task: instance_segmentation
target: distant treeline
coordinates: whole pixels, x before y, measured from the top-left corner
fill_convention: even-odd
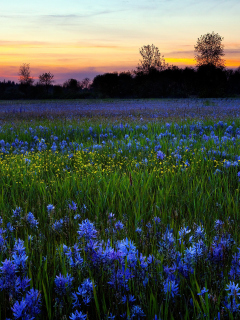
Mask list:
[[[154,68],[150,69],[147,73],[140,71],[115,73],[106,73],[102,75],[98,75],[93,79],[92,83],[81,83],[74,79],[70,79],[62,85],[55,85],[51,84],[47,86],[39,84],[34,85],[30,84],[19,84],[12,81],[0,82],[0,99],[43,99],[47,98],[56,99],[115,98],[171,98],[202,97],[232,97],[240,95],[240,68],[233,70],[223,68],[219,68],[212,65],[204,65],[197,68],[180,68],[172,66],[160,71]]]
[[[222,43],[223,38],[217,33],[212,32],[201,36],[194,47],[195,51],[196,68],[180,68],[176,66],[169,66],[165,61],[158,48],[154,44],[141,47],[139,52],[141,57],[140,63],[135,70],[121,73],[115,72],[96,76],[92,82],[87,78],[80,82],[75,79],[69,79],[62,86],[58,85],[53,85],[54,81],[54,75],[50,72],[46,72],[40,75],[37,84],[33,86],[34,80],[31,76],[30,64],[25,63],[19,67],[19,84],[10,81],[6,82],[0,82],[0,99],[42,99],[46,98],[57,99],[102,98],[173,98],[202,97],[210,98],[213,97],[232,97],[240,95],[240,68],[233,70],[225,68],[224,51],[224,47]]]

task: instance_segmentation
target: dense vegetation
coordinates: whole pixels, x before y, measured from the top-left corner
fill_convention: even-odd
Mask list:
[[[240,122],[237,117],[223,120],[213,118],[208,120],[180,119],[167,122],[154,120],[150,121],[127,119],[123,122],[109,118],[64,120],[58,119],[3,123],[0,129],[0,213],[0,319],[185,319],[238,319],[240,311],[239,286],[240,273],[239,234],[239,164]]]
[[[169,67],[164,70],[160,71],[153,68],[147,75],[143,72],[108,73],[96,76],[93,80],[92,85],[85,87],[80,85],[77,81],[73,79],[63,86],[57,85],[51,85],[47,88],[43,85],[21,85],[10,81],[6,82],[0,82],[0,99],[33,99],[54,98],[58,99],[95,98],[143,98],[190,97],[231,97],[240,95],[240,69],[232,70],[219,68],[212,66],[202,66],[197,69],[187,67],[183,69],[176,67]]]

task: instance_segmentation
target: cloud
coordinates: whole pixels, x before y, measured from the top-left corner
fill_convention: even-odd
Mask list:
[[[225,56],[226,55],[235,55],[233,56],[238,55],[240,59],[240,46],[239,48],[229,49],[224,49]]]
[[[63,19],[78,19],[92,17],[102,15],[110,14],[118,12],[127,11],[124,9],[121,9],[117,10],[107,10],[91,12],[83,14],[65,14],[67,15],[58,14],[40,15],[40,17],[45,18]]]

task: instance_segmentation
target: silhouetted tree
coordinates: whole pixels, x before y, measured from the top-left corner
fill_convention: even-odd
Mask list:
[[[31,78],[30,68],[30,64],[25,63],[21,65],[19,69],[19,81],[21,85],[23,85],[27,86],[32,85],[34,81],[32,77]]]
[[[91,84],[91,83],[90,79],[86,77],[86,78],[83,79],[80,83],[81,88],[84,89],[89,89]]]
[[[207,65],[202,65],[198,67],[197,74],[197,80],[198,96],[204,98],[222,97],[225,95],[227,87],[227,76],[224,70],[224,69],[214,66],[216,65],[210,64],[205,64]]]
[[[152,44],[153,45],[148,45],[144,46],[140,49],[140,53],[142,57],[142,60],[140,60],[140,64],[137,68],[137,72],[143,72],[144,74],[148,74],[152,68],[153,69],[160,71],[165,69],[167,65],[165,62],[164,56],[161,56],[159,49]]]
[[[41,75],[39,75],[39,82],[41,85],[45,85],[47,93],[48,95],[49,87],[54,81],[54,79],[53,81],[54,75],[49,72],[48,73],[44,73]]]
[[[197,67],[199,67],[205,65],[212,65],[219,68],[224,68],[225,64],[225,61],[220,57],[224,56],[222,41],[225,38],[221,37],[218,33],[211,32],[213,33],[208,33],[198,38],[197,43],[194,47],[196,53],[195,59],[197,63]]]
[[[65,82],[64,81],[63,87],[66,88],[73,90],[76,90],[80,88],[81,87],[80,82],[75,79],[71,79],[73,78],[69,79]]]
[[[106,73],[102,75],[98,75],[93,79],[92,88],[96,91],[102,94],[102,96],[106,98],[111,97],[111,98],[116,97],[118,97],[119,92],[119,88],[118,73],[116,72],[112,73]]]

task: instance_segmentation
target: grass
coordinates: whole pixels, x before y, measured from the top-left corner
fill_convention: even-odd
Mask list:
[[[30,286],[40,291],[42,304],[39,319],[68,319],[75,310],[71,293],[76,291],[87,278],[94,284],[89,305],[81,301],[79,309],[90,319],[111,319],[110,314],[114,314],[116,319],[126,312],[125,319],[153,319],[155,315],[159,319],[214,319],[221,315],[221,319],[237,319],[239,313],[225,307],[224,300],[227,295],[226,286],[232,278],[229,275],[233,256],[239,243],[239,191],[238,166],[227,164],[227,160],[233,164],[239,154],[239,141],[237,130],[240,125],[239,119],[227,119],[225,125],[219,125],[217,120],[207,120],[201,123],[191,120],[173,122],[169,125],[164,122],[152,121],[142,122],[129,120],[127,124],[104,119],[85,120],[40,120],[31,124],[20,121],[13,124],[4,124],[0,133],[0,139],[10,143],[8,154],[2,151],[0,161],[0,211],[2,217],[5,243],[0,256],[0,262],[11,258],[15,239],[23,239],[27,257],[25,274],[31,279]],[[94,223],[98,241],[104,241],[104,248],[109,245],[117,251],[120,241],[126,238],[131,239],[138,250],[136,254],[140,260],[140,252],[145,256],[154,255],[156,261],[143,268],[139,260],[133,267],[126,256],[121,262],[116,258],[113,263],[94,259],[94,249],[87,249],[87,240],[78,236],[79,224],[87,219]],[[204,253],[192,264],[186,277],[178,270],[173,272],[171,278],[165,268],[172,267],[177,260],[176,252],[181,253],[183,257],[194,242],[189,241],[189,236],[195,234],[196,225],[205,227]],[[15,302],[25,298],[24,291],[19,298],[16,292],[12,293],[2,290],[0,299],[1,319],[11,318],[16,319],[11,310]],[[73,247],[77,242],[83,262],[78,269],[70,265],[63,246]],[[74,278],[71,288],[66,285],[67,294],[56,293],[54,281],[60,273],[65,276],[70,273]],[[229,240],[224,249],[225,256],[216,262],[210,255],[218,238],[218,243],[230,233],[235,242]],[[179,287],[176,295],[164,292],[164,284],[167,279],[175,279]],[[114,285],[108,284],[122,264],[126,283],[121,286],[117,279]],[[37,228],[31,228],[26,215],[31,211],[39,223]],[[179,232],[183,226],[189,226],[192,232],[179,242]],[[133,304],[128,297],[126,304],[121,303],[122,296],[133,294],[136,300]],[[12,210],[21,206],[20,218],[14,219]],[[174,244],[163,238],[171,228]],[[228,136],[226,130],[231,124],[234,128],[225,142],[222,137]],[[198,295],[204,286],[208,288],[210,295]],[[134,305],[141,307],[145,317],[134,311]],[[203,140],[203,134],[210,137],[212,130],[219,139],[210,138]],[[224,222],[221,230],[216,228],[216,219]],[[63,219],[59,229],[53,229],[54,223]],[[118,230],[115,225],[119,219],[124,227]],[[78,205],[76,211],[69,208],[73,201]],[[158,149],[166,156],[162,159],[158,159]],[[15,229],[11,233],[7,226],[9,221]],[[56,208],[52,211],[46,210],[50,203]],[[51,150],[55,138],[57,152]],[[61,148],[59,142],[66,140],[66,146]],[[128,270],[134,277],[126,280]],[[109,213],[114,213],[114,221],[109,218]],[[161,222],[154,222],[153,217],[159,217]],[[137,228],[142,228],[142,233],[135,232]]]

